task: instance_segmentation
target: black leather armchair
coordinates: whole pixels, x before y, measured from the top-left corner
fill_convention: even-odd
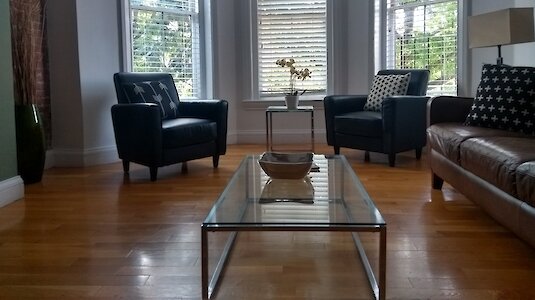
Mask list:
[[[117,94],[118,104],[112,106],[111,111],[115,136],[119,157],[123,162],[124,173],[129,173],[129,163],[133,162],[150,167],[150,181],[155,181],[157,177],[157,167],[183,162],[183,169],[186,161],[212,156],[214,169],[218,166],[219,156],[225,154],[226,150],[228,103],[224,100],[210,100],[180,101],[172,76],[166,73],[135,73],[124,72],[114,74],[114,82]],[[165,84],[166,89],[162,90],[176,105],[172,104],[176,110],[173,115],[162,113],[161,104],[142,101],[134,101],[127,88],[145,83]]]
[[[333,146],[335,154],[339,154],[342,147],[365,150],[365,160],[369,162],[369,151],[388,154],[389,166],[395,166],[395,153],[416,149],[416,158],[420,160],[422,148],[426,142],[426,105],[428,97],[423,96],[426,94],[429,77],[429,70],[405,69],[402,70],[380,70],[377,75],[402,74],[411,73],[407,94],[403,96],[395,96],[384,98],[381,112],[367,111],[363,110],[368,95],[335,95],[325,97],[324,101],[327,141],[329,146]]]

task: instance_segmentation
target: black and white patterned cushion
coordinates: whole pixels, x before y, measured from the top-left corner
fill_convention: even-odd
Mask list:
[[[535,68],[531,67],[514,67],[503,65],[495,65],[487,64],[483,66],[481,80],[476,93],[476,97],[465,123],[467,125],[500,129],[524,133],[535,136]]]
[[[367,101],[364,107],[364,110],[369,111],[381,111],[383,99],[390,96],[401,95],[405,95],[407,91],[410,79],[410,73],[402,75],[376,75],[374,78],[372,87],[368,96]]]
[[[178,117],[178,101],[173,100],[170,93],[175,92],[169,89],[174,87],[169,87],[164,83],[160,81],[143,81],[145,82],[130,83],[124,84],[123,87],[125,93],[130,103],[155,103],[160,106],[162,119],[172,119]]]

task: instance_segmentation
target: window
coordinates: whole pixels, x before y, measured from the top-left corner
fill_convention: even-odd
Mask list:
[[[172,74],[180,97],[189,98],[200,98],[201,88],[201,62],[199,16],[199,9],[198,0],[129,0],[130,5],[129,24],[131,31],[130,41],[131,45],[131,70],[137,72],[167,72]]]
[[[296,87],[300,90],[307,89],[307,93],[325,94],[327,89],[327,25],[326,0],[290,0],[286,1],[274,0],[257,0],[256,6],[258,54],[258,89],[260,97],[282,95],[289,87],[290,82],[288,68],[280,68],[275,63],[276,59],[289,58],[294,58],[296,69],[308,68],[311,72],[311,77],[304,81],[296,81]]]
[[[430,70],[430,78],[428,90],[428,95],[457,95],[457,71],[458,59],[457,54],[458,0],[386,0],[386,39],[385,60],[386,68],[426,68]]]

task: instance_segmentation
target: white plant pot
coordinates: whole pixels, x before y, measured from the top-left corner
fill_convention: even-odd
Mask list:
[[[299,100],[299,95],[285,95],[285,102],[286,106],[289,110],[293,110],[297,109]]]

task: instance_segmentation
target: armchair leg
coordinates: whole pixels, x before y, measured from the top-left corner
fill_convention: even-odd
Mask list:
[[[334,151],[335,155],[339,155],[340,153],[340,147],[338,146],[334,146]]]
[[[182,173],[186,173],[188,172],[188,168],[187,161],[183,161],[185,162],[182,162],[181,171]]]
[[[124,173],[127,174],[129,173],[129,161],[127,160],[122,160],[123,168]]]
[[[159,168],[155,167],[150,167],[150,180],[152,181],[156,181],[157,177],[157,169]]]
[[[219,155],[214,155],[213,158],[213,166],[214,168],[218,168],[219,160]]]
[[[391,167],[395,167],[395,158],[396,154],[394,153],[390,153],[388,154],[389,166]]]
[[[433,189],[440,190],[442,190],[441,189],[443,185],[444,180],[438,176],[434,173],[432,173],[432,185]]]
[[[370,155],[369,151],[365,151],[364,157],[364,161],[367,162],[371,161],[370,160]]]
[[[421,159],[422,152],[422,148],[420,147],[421,148],[417,148],[415,149],[416,155],[416,159],[419,160]]]

